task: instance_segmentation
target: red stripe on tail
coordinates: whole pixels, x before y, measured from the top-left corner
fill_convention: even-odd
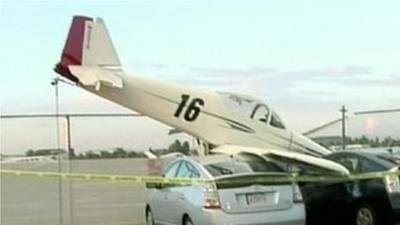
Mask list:
[[[75,82],[79,81],[76,77],[71,74],[68,68],[69,65],[82,65],[82,58],[84,41],[85,31],[85,21],[93,21],[93,19],[88,17],[80,16],[74,16],[72,22],[66,42],[61,56],[60,62],[56,66],[54,70],[61,75]]]

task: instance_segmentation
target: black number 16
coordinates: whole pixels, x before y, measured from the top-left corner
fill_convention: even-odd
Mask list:
[[[199,115],[201,111],[201,107],[205,106],[204,105],[204,100],[199,98],[193,98],[187,108],[184,114],[184,116],[183,118],[187,121],[192,121],[196,120]],[[178,107],[174,115],[174,116],[178,118],[179,117],[189,101],[190,97],[189,95],[184,94],[180,97],[182,98],[181,102]]]

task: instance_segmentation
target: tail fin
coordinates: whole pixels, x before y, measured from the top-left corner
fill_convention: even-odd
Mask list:
[[[56,66],[55,71],[65,77],[76,82],[79,80],[69,71],[68,66],[72,65],[91,66],[103,66],[120,67],[120,62],[106,27],[102,19],[98,18],[94,21],[92,18],[81,16],[74,16],[70,28],[69,32],[61,57],[60,61]]]

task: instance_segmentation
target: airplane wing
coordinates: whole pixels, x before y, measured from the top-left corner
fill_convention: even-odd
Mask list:
[[[74,16],[60,61],[55,68],[56,72],[74,82],[87,91],[170,126],[199,138],[213,145],[234,144],[239,145],[298,151],[304,153],[318,156],[329,153],[329,151],[308,139],[286,128],[275,113],[265,105],[245,96],[221,93],[178,84],[168,83],[127,74],[122,68],[117,54],[103,20],[80,16]],[[228,105],[240,108],[239,113],[229,109]],[[244,117],[240,112],[246,111]],[[252,106],[245,110],[247,105]]]
[[[223,145],[212,150],[216,153],[229,154],[236,154],[244,152],[246,153],[250,153],[263,156],[272,158],[282,162],[293,164],[298,164],[307,165],[312,168],[325,171],[330,171],[345,175],[349,175],[350,173],[345,167],[339,164],[329,160],[307,155],[299,153],[279,150],[267,149],[255,148],[243,146]]]

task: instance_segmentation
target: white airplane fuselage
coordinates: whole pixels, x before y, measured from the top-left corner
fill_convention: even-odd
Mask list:
[[[181,85],[133,76],[127,74],[123,72],[117,72],[122,77],[124,88],[117,88],[106,86],[101,86],[98,91],[94,86],[84,87],[83,88],[97,95],[168,125],[188,133],[194,136],[202,139],[214,145],[230,144],[287,150],[293,150],[314,155],[320,155],[329,153],[329,151],[298,133],[290,130],[273,127],[269,123],[251,119],[249,114],[247,117],[230,112],[228,108],[224,105],[221,95],[217,92]]]
[[[170,126],[199,138],[208,143],[217,146],[226,144],[294,151],[316,156],[320,156],[331,152],[300,134],[286,128],[276,113],[264,103],[254,98],[237,94],[216,92],[193,87],[134,76],[125,73],[122,69],[116,52],[104,23],[101,19],[94,20],[88,17],[76,16],[73,20],[60,62],[56,66],[55,71],[61,75],[71,80],[81,87],[97,95]]]

